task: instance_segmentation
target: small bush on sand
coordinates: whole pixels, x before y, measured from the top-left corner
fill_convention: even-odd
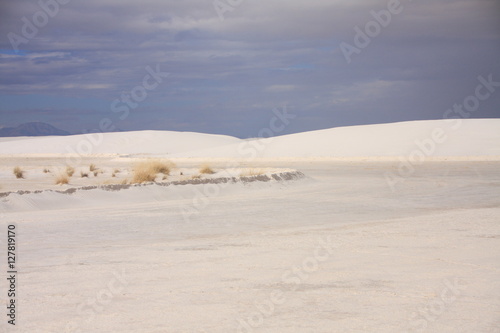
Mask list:
[[[75,171],[75,169],[73,167],[69,166],[67,166],[66,169],[66,174],[70,177],[72,177]]]
[[[97,177],[99,173],[98,171],[94,171],[93,173],[95,178],[96,177]]]
[[[128,179],[124,179],[121,183],[123,185],[129,184],[128,183]]]
[[[200,167],[199,172],[202,174],[214,174],[215,172],[211,167],[207,165],[204,165]]]
[[[173,164],[167,161],[153,160],[141,162],[134,167],[134,174],[131,183],[135,183],[154,182],[156,178],[157,174],[161,173],[165,175],[169,175],[172,168],[173,168]]]
[[[97,166],[96,168],[95,164],[91,163],[93,164],[90,164],[89,169],[90,172],[93,172],[97,170]]]
[[[88,178],[88,173],[82,172],[80,172],[81,179],[82,178]]]
[[[24,178],[24,171],[18,166],[16,166],[13,170],[13,172],[17,179],[21,179]]]
[[[134,174],[131,183],[139,183],[150,182],[154,182],[156,178],[156,173],[150,170],[146,169],[136,169],[135,171],[134,169]]]
[[[67,174],[62,174],[56,177],[55,183],[58,185],[68,184],[69,182],[69,178]]]
[[[50,173],[51,172],[50,169],[46,168],[44,168],[43,171],[43,173]]]

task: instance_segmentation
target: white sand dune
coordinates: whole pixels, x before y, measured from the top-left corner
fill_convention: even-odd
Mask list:
[[[475,156],[500,156],[500,119],[467,119],[459,122],[444,120],[420,121],[334,128],[281,136],[202,150],[178,154],[179,157],[241,157],[252,158],[257,156],[269,158],[278,157],[377,157],[406,156],[416,150],[422,151],[425,156],[452,156],[456,157]]]
[[[88,154],[168,154],[179,153],[198,149],[202,149],[234,143],[238,143],[240,140],[230,136],[205,134],[188,132],[160,131],[134,131],[128,132],[89,134],[66,136],[28,138],[24,137],[18,138],[10,138],[10,140],[0,141],[0,154],[65,154],[69,153]]]
[[[0,154],[62,154],[66,153],[95,154],[146,154],[169,155],[173,157],[218,157],[245,158],[264,157],[268,158],[281,157],[378,157],[405,156],[416,150],[422,151],[426,156],[453,156],[457,157],[478,156],[500,156],[500,119],[466,119],[462,120],[434,120],[333,128],[256,140],[242,140],[235,137],[185,132],[159,131],[142,131],[85,135],[77,135],[68,137],[24,138],[0,142]]]
[[[90,179],[96,183],[112,179],[117,182],[130,176],[132,162],[154,155],[173,157],[178,166],[169,177],[191,176],[186,170],[198,171],[199,161],[209,161],[215,170],[227,169],[230,161],[247,168],[290,168],[303,172],[308,177],[292,181],[167,186],[136,186],[115,193],[98,189],[65,194],[49,191],[0,197],[0,236],[5,238],[8,224],[16,224],[19,272],[18,317],[17,332],[248,332],[318,332],[498,332],[500,307],[500,223],[500,161],[487,161],[500,155],[500,119],[464,120],[459,124],[441,120],[339,128],[295,134],[255,141],[206,134],[150,131],[104,134],[100,143],[75,166],[78,174],[94,162],[104,173]],[[0,140],[0,187],[2,191],[14,185],[30,190],[66,168],[66,156],[39,156],[66,153],[69,145],[75,150],[88,138],[75,136]],[[416,151],[435,157],[461,157],[464,161],[425,160],[410,173],[402,174],[398,156],[407,156]],[[26,170],[26,179],[16,179],[11,170],[18,164]],[[399,177],[396,188],[390,186],[385,175],[390,171]],[[66,188],[89,180],[73,176]],[[265,157],[249,161],[233,160],[254,156]],[[0,324],[0,331],[8,328],[5,321]],[[364,156],[383,161],[360,160]],[[46,166],[53,171],[47,174],[42,171]],[[116,153],[122,156],[96,156]],[[121,171],[112,178],[115,167]],[[7,291],[7,279],[1,287]]]

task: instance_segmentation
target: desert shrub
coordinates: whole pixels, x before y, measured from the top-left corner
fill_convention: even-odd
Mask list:
[[[214,174],[215,172],[211,167],[207,165],[204,165],[200,167],[199,172],[202,174]]]
[[[44,168],[43,171],[43,173],[50,173],[51,172],[50,169],[46,168]]]
[[[72,177],[75,171],[75,169],[73,167],[69,166],[67,166],[66,169],[66,174],[70,177]]]
[[[153,171],[157,173],[162,173],[166,175],[170,175],[170,171],[174,166],[172,162],[167,161],[155,160],[150,160],[152,161],[148,161],[144,162],[146,168],[149,168]]]
[[[167,161],[153,160],[147,160],[149,161],[144,161],[137,164],[134,168],[134,173],[133,178],[131,182],[134,183],[138,183],[151,182],[155,181],[157,174],[161,173],[165,175],[170,175],[171,168],[173,168],[173,164]]]
[[[62,174],[58,176],[57,175],[55,182],[57,185],[68,184],[69,182],[69,178],[67,174]]]
[[[89,171],[92,172],[96,171],[97,170],[97,166],[96,168],[95,163],[94,165],[93,163],[89,165]]]
[[[18,166],[16,166],[13,170],[13,172],[17,179],[21,179],[24,178],[24,171]]]
[[[81,178],[88,178],[88,173],[84,172],[81,171],[80,174]]]
[[[136,169],[135,168],[133,177],[131,183],[139,183],[150,182],[154,182],[156,178],[156,173],[152,171],[149,169]]]
[[[128,179],[123,179],[125,180],[122,180],[121,184],[124,185],[128,184]]]
[[[100,173],[98,171],[94,171],[94,173],[93,171],[94,177],[98,177],[96,176]]]

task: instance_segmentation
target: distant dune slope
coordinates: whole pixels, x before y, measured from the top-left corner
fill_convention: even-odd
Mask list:
[[[446,156],[500,156],[500,119],[466,119],[453,121],[443,120],[419,121],[335,128],[281,136],[268,139],[254,140],[242,140],[228,136],[183,132],[151,131],[104,133],[100,144],[90,144],[91,140],[82,135],[65,137],[51,137],[0,142],[0,154],[57,153],[80,152],[88,146],[92,146],[91,153],[150,154],[168,154],[173,157],[232,157],[236,158],[271,157],[378,157],[405,156],[418,151],[427,156],[441,157]],[[94,133],[95,140],[99,140]]]
[[[170,154],[203,149],[240,142],[240,139],[229,136],[205,134],[188,132],[160,131],[134,131],[132,132],[125,132],[105,133],[82,135],[77,135],[62,137],[43,137],[30,139],[22,137],[17,140],[0,141],[0,154],[60,154],[64,153],[97,154],[115,153],[122,154]]]
[[[334,128],[287,135],[255,141],[248,141],[241,143],[199,151],[178,154],[179,157],[240,157],[251,158],[255,156],[272,158],[273,157],[379,157],[406,156],[418,150],[426,156],[442,157],[447,156],[500,156],[500,119],[467,119],[458,121],[443,120],[417,121],[383,124]]]
[[[500,155],[500,119],[488,119],[486,120],[462,120],[460,124],[444,120],[430,121],[419,121],[374,125],[336,128],[279,137],[271,141],[268,148],[263,154],[269,156],[364,156],[395,156],[406,155],[416,150],[434,156],[467,156]]]

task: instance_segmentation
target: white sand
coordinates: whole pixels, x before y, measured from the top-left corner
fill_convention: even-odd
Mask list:
[[[0,155],[21,154],[134,154],[155,154],[170,157],[219,157],[244,158],[265,157],[269,158],[284,157],[382,157],[406,156],[415,150],[421,150],[427,157],[500,156],[500,119],[465,119],[461,120],[445,120],[417,121],[375,125],[342,127],[282,136],[254,141],[243,140],[228,136],[183,132],[157,131],[147,131],[78,135],[66,137],[56,137],[10,140],[0,143]]]
[[[190,185],[174,187],[149,186],[116,192],[84,191],[69,195],[48,192],[0,198],[0,234],[4,237],[8,223],[17,223],[19,268],[19,305],[16,332],[33,332],[498,332],[500,325],[500,162],[481,160],[480,156],[496,156],[495,133],[483,122],[483,136],[446,142],[445,156],[461,157],[464,161],[424,161],[393,192],[383,175],[400,167],[398,159],[371,161],[322,158],[237,160],[241,167],[300,170],[309,177],[300,181],[240,184],[217,187],[210,185]],[[3,156],[0,183],[13,176],[6,172],[19,162],[36,171],[41,165],[62,164],[60,157]],[[188,169],[208,160],[214,168],[224,168],[234,159],[209,157],[175,159],[176,164]],[[103,167],[127,166],[136,157],[88,156],[81,161],[84,166],[93,160]],[[471,146],[460,144],[475,140],[479,154],[473,155]],[[3,320],[0,329],[10,329]],[[2,283],[2,295],[6,292],[6,282]]]

